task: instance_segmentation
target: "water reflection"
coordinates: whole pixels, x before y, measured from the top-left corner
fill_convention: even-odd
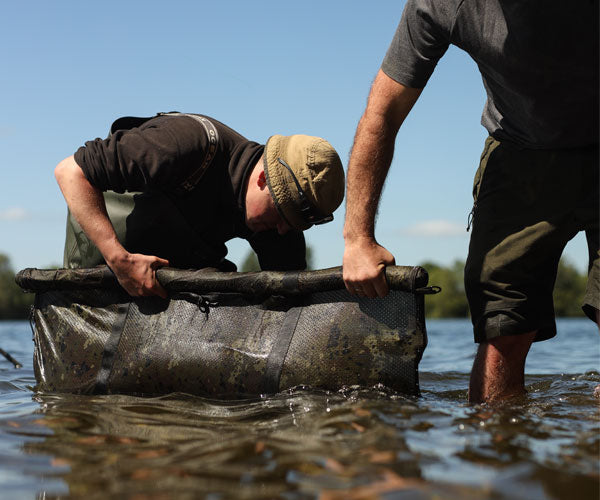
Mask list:
[[[29,425],[19,431],[38,438],[23,444],[26,454],[52,457],[49,468],[38,471],[43,476],[61,477],[72,496],[93,496],[100,491],[130,498],[194,497],[199,492],[215,495],[206,498],[376,498],[392,492],[410,492],[410,498],[482,498],[562,498],[568,492],[578,498],[593,498],[598,489],[598,414],[590,390],[600,377],[595,372],[577,377],[564,377],[559,381],[540,376],[530,387],[531,394],[521,400],[495,407],[467,405],[462,394],[450,390],[437,394],[430,392],[421,398],[406,398],[380,388],[353,389],[332,393],[300,388],[271,398],[231,402],[210,400],[178,394],[157,398],[118,396],[35,395],[39,407]],[[568,402],[556,397],[573,385],[584,392],[572,393]]]
[[[385,478],[385,482],[399,488],[399,477],[411,488],[422,485],[420,468],[403,437],[394,427],[386,424],[382,406],[394,398],[399,405],[394,417],[408,422],[419,406],[413,401],[371,391],[356,391],[334,394],[313,391],[297,390],[275,397],[254,401],[220,402],[182,395],[148,399],[125,396],[106,396],[102,397],[37,395],[36,400],[41,404],[36,424],[50,430],[43,440],[24,443],[27,452],[54,456],[53,463],[69,486],[71,494],[91,494],[99,488],[121,494],[137,492],[212,492],[240,498],[240,486],[246,498],[271,498],[282,493],[295,491],[299,498],[329,489],[349,489]]]
[[[155,398],[124,396],[87,396],[36,394],[29,388],[35,384],[30,360],[22,370],[0,364],[0,495],[7,498],[34,498],[37,491],[44,498],[150,498],[349,499],[382,498],[450,499],[493,498],[553,499],[570,498],[595,499],[599,497],[600,413],[593,391],[600,380],[598,369],[589,370],[589,348],[580,358],[562,359],[560,365],[573,370],[558,374],[527,374],[528,396],[496,407],[467,405],[468,360],[460,361],[465,346],[458,346],[454,371],[439,369],[431,357],[422,364],[421,379],[422,397],[406,398],[380,387],[327,392],[301,388],[272,397],[242,401],[218,401],[178,394]],[[433,345],[442,346],[448,323],[437,333],[430,334]],[[17,343],[12,354],[26,361],[31,352],[19,352]],[[451,365],[447,347],[441,366]],[[534,358],[531,366],[551,366]]]

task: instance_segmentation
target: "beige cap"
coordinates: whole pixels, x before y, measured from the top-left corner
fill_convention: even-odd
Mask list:
[[[306,230],[314,224],[320,224],[332,220],[332,214],[343,201],[345,184],[342,163],[337,153],[330,143],[322,138],[303,135],[294,135],[290,136],[274,135],[267,140],[264,156],[264,169],[269,189],[279,213],[292,228],[299,230]]]

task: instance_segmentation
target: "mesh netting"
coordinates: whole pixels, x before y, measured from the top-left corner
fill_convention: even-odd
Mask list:
[[[290,387],[311,379],[312,384],[323,387],[338,387],[349,384],[370,385],[380,382],[401,392],[414,393],[418,384],[417,377],[417,368],[424,345],[424,331],[417,331],[415,317],[421,313],[416,295],[392,290],[384,299],[353,298],[345,290],[313,294],[310,305],[304,308],[291,342],[281,378],[281,385]]]
[[[132,298],[116,287],[84,287],[54,290],[52,285],[48,291],[38,289],[34,308],[35,368],[39,391],[56,392],[163,394],[175,392],[224,397],[236,397],[271,393],[302,385],[334,390],[350,385],[370,386],[380,383],[405,394],[417,394],[419,390],[417,370],[426,342],[422,294],[404,290],[393,290],[383,299],[356,298],[341,288],[287,296],[228,291],[212,293],[172,292],[170,300],[146,297]],[[287,275],[284,283],[299,283]]]

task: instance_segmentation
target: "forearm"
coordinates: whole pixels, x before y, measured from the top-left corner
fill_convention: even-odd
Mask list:
[[[168,261],[158,257],[141,254],[129,253],[119,241],[108,215],[102,192],[88,181],[72,155],[59,163],[55,170],[55,176],[71,212],[86,234],[97,247],[116,276],[122,287],[132,296],[138,296],[157,295],[166,299],[167,293],[157,280],[155,272],[157,268],[170,265]]]
[[[367,109],[359,122],[349,163],[347,176],[346,215],[344,230],[344,237],[347,241],[363,237],[374,238],[375,219],[381,193],[393,156],[396,132],[386,121],[383,115]]]
[[[108,216],[102,192],[89,183],[72,155],[58,164],[55,170],[55,176],[70,211],[90,239],[100,251],[109,265],[116,260],[125,258],[127,253],[117,238],[116,234]]]
[[[382,189],[393,157],[395,139],[401,125],[421,93],[421,89],[408,88],[394,81],[380,70],[373,84],[369,97],[367,107],[359,123],[348,168],[346,219],[344,230],[344,236],[347,242],[363,238],[374,240],[375,218]]]

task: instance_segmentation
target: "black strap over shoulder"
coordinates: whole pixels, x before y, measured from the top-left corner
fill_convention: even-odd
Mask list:
[[[192,191],[201,179],[208,168],[211,164],[217,152],[219,139],[218,131],[212,122],[207,118],[201,115],[175,112],[170,112],[168,113],[159,113],[159,115],[178,116],[185,116],[194,119],[203,126],[208,137],[209,145],[202,162],[197,169],[193,171],[183,183],[179,186],[179,190],[185,193]]]
[[[216,127],[209,119],[201,115],[176,112],[176,111],[165,113],[157,113],[157,115],[150,117],[139,117],[127,116],[121,117],[114,121],[110,129],[109,136],[113,134],[118,130],[129,130],[140,126],[149,120],[158,116],[185,116],[193,119],[202,125],[207,135],[209,145],[202,162],[181,184],[178,189],[183,194],[187,193],[193,190],[211,164],[216,155],[219,141],[219,135]]]

